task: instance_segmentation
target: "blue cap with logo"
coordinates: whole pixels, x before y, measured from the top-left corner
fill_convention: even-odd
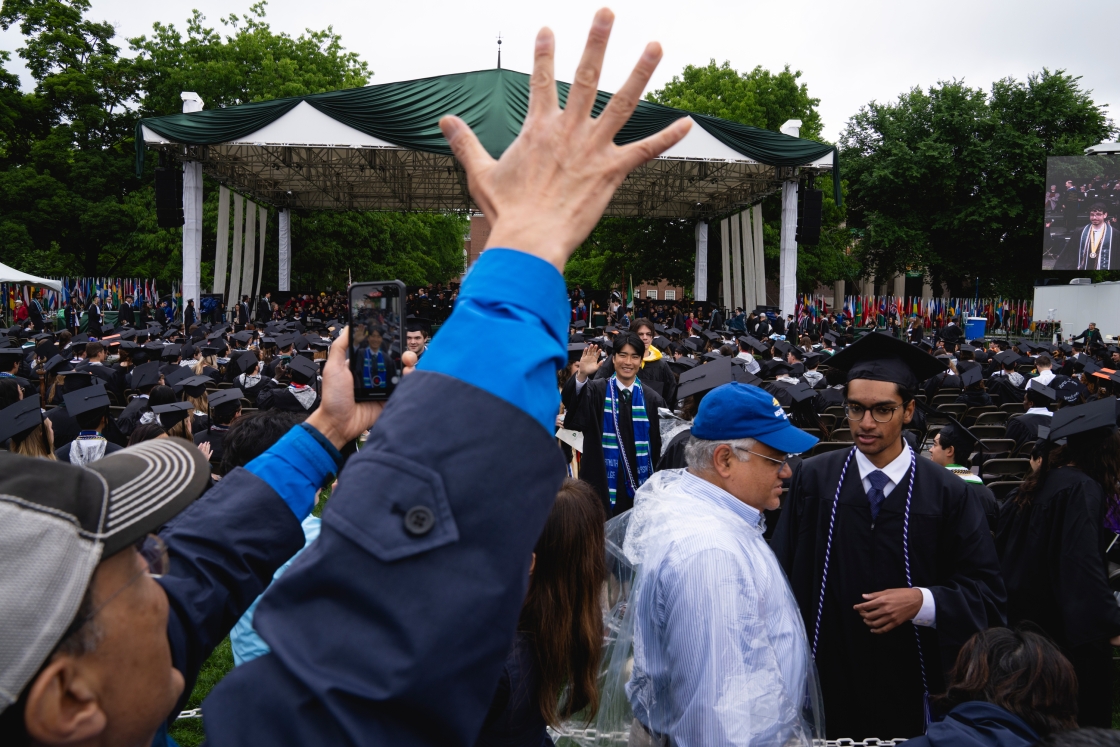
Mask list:
[[[817,438],[799,429],[790,422],[777,399],[767,391],[752,385],[735,382],[714,388],[702,400],[691,430],[692,435],[699,439],[713,441],[727,441],[746,438],[753,438],[774,449],[788,453],[802,453],[810,449],[818,442]]]

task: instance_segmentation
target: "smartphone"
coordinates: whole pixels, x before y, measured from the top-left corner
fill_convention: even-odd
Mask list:
[[[355,283],[348,288],[350,314],[349,335],[349,362],[354,381],[354,392],[356,401],[377,401],[387,399],[399,384],[403,369],[401,358],[405,338],[404,325],[406,315],[405,302],[405,285],[401,280]]]

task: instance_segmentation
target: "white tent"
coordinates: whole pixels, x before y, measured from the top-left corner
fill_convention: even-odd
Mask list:
[[[51,288],[57,292],[61,292],[61,281],[48,279],[35,276],[22,272],[1,263],[0,264],[0,283],[9,283],[41,286]]]

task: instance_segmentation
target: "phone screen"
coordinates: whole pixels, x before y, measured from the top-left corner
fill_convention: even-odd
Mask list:
[[[350,340],[349,361],[354,380],[355,398],[362,401],[387,399],[399,383],[402,369],[401,355],[404,338],[403,328],[405,313],[404,307],[405,287],[401,280],[353,284],[349,290],[350,320]]]

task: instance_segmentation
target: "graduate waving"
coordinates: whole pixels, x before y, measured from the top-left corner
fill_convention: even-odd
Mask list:
[[[790,492],[771,545],[787,573],[805,621],[820,676],[829,738],[912,737],[925,732],[928,695],[944,691],[945,676],[962,644],[977,631],[1004,624],[1005,592],[994,545],[982,507],[970,497],[966,483],[928,459],[918,459],[901,434],[914,415],[917,384],[942,370],[942,363],[918,348],[883,334],[870,333],[831,359],[829,365],[846,372],[845,403],[856,446],[806,459],[793,475]]]

